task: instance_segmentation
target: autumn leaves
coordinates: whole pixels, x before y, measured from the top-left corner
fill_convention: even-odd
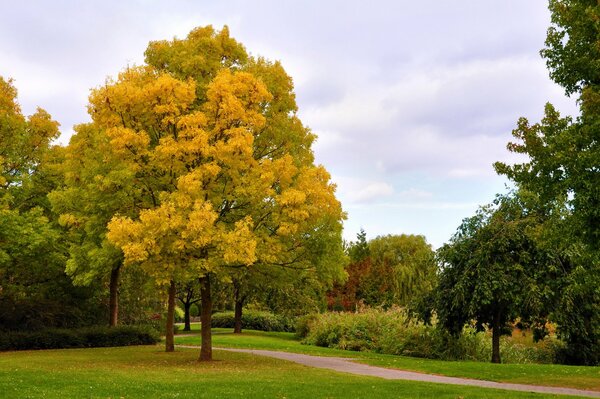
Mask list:
[[[240,45],[228,36],[226,29],[218,33],[209,27],[195,30],[184,40],[151,43],[146,53],[148,65],[125,69],[117,78],[92,91],[88,108],[94,122],[79,126],[67,150],[75,178],[67,182],[63,194],[69,197],[69,183],[76,189],[95,187],[102,181],[110,194],[96,203],[79,209],[79,214],[106,221],[105,232],[97,234],[99,240],[122,250],[125,267],[140,267],[161,287],[209,276],[225,281],[240,267],[258,268],[272,265],[300,266],[321,273],[320,267],[333,269],[329,274],[342,275],[343,262],[332,262],[331,257],[341,256],[341,222],[344,216],[328,174],[323,167],[314,165],[311,147],[314,137],[298,120],[291,81],[279,64],[247,56]],[[65,211],[63,222],[75,224],[77,217]],[[316,240],[326,249],[315,254]]]

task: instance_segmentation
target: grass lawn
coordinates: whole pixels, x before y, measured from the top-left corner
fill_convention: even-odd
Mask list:
[[[0,397],[13,398],[229,398],[453,398],[551,398],[556,396],[503,391],[446,385],[399,381],[391,381],[369,377],[362,377],[302,366],[280,360],[246,354],[215,351],[216,361],[208,363],[197,362],[198,351],[193,349],[180,349],[173,353],[164,353],[161,346],[130,347],[9,352],[0,353]]]
[[[458,362],[444,361],[378,354],[373,353],[344,351],[301,344],[292,333],[279,333],[271,332],[247,331],[240,335],[232,334],[230,329],[213,329],[213,346],[220,347],[252,348],[276,350],[317,355],[349,357],[356,358],[358,361],[372,365],[451,376],[506,382],[566,387],[600,391],[600,367],[526,364],[496,364],[464,361]],[[176,336],[176,344],[200,345],[199,335],[193,336]],[[194,324],[192,333],[197,334],[199,326]]]

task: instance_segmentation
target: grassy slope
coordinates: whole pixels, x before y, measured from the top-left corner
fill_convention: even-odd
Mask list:
[[[197,363],[198,350],[181,349],[174,353],[163,353],[161,346],[133,347],[11,352],[0,353],[0,396],[10,398],[228,398],[419,398],[550,398],[554,396],[463,387],[400,381],[390,381],[368,377],[361,377],[306,367],[279,360],[243,354],[215,351],[217,361],[209,363]]]
[[[253,331],[248,331],[240,335],[233,335],[230,329],[214,329],[213,338],[213,346],[268,349],[318,355],[351,357],[368,364],[386,367],[444,375],[505,382],[556,386],[595,390],[600,391],[600,367],[526,364],[521,365],[513,364],[496,364],[477,362],[454,362],[376,354],[372,353],[343,351],[306,345],[302,345],[291,333],[269,333]],[[200,345],[199,336],[176,336],[176,343],[194,345]]]

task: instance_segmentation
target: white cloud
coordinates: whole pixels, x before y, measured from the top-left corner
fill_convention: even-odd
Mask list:
[[[393,190],[392,186],[386,183],[381,182],[369,183],[366,187],[359,190],[351,197],[357,202],[367,202],[386,197],[392,194]]]
[[[333,180],[338,186],[338,194],[345,204],[370,203],[382,200],[390,196],[394,193],[394,189],[389,183],[381,181],[370,181],[365,179],[342,177],[334,177]]]
[[[435,196],[431,192],[415,188],[411,188],[403,191],[398,194],[399,198],[405,201],[417,201],[428,200]]]
[[[560,88],[549,81],[546,66],[538,56],[550,18],[543,1],[502,0],[445,2],[383,1],[372,3],[350,0],[287,2],[274,1],[248,2],[237,0],[213,2],[183,1],[176,4],[143,0],[120,2],[112,0],[80,2],[57,0],[53,2],[16,2],[5,8],[0,29],[0,76],[14,76],[24,111],[31,114],[38,105],[48,110],[68,134],[72,125],[88,120],[85,109],[88,91],[129,64],[141,62],[148,41],[184,37],[193,26],[229,24],[231,34],[253,54],[280,60],[295,81],[300,119],[320,137],[315,146],[316,159],[336,176],[339,197],[349,213],[345,234],[353,235],[361,225],[369,234],[420,233],[440,244],[478,204],[490,201],[505,181],[493,172],[492,163],[498,160],[512,162],[521,160],[504,149],[519,115],[538,121],[547,100],[568,113],[575,113],[574,101],[565,98]]]

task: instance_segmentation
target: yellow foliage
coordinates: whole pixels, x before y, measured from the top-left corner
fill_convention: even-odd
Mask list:
[[[105,130],[111,148],[110,155],[128,164],[142,204],[146,206],[132,218],[114,217],[108,225],[107,239],[123,250],[126,264],[138,264],[161,283],[174,278],[217,272],[227,277],[227,265],[249,265],[265,263],[310,262],[311,256],[306,249],[306,242],[329,223],[333,226],[332,240],[339,240],[339,228],[343,214],[326,170],[314,165],[310,146],[314,137],[294,114],[296,109],[291,81],[279,64],[271,64],[263,60],[250,62],[245,69],[210,65],[203,71],[199,57],[210,56],[192,52],[189,44],[201,39],[214,40],[216,33],[211,29],[193,31],[185,41],[153,42],[146,53],[148,59],[162,66],[167,58],[176,64],[169,73],[148,66],[129,68],[116,79],[93,91],[90,97],[90,112],[96,125]],[[191,51],[185,57],[176,52],[184,48]],[[231,40],[226,33],[220,40]],[[232,54],[241,54],[238,47]]]
[[[61,214],[58,219],[58,223],[62,226],[67,227],[78,226],[79,222],[78,218],[74,215],[73,214],[65,213],[66,214]]]

